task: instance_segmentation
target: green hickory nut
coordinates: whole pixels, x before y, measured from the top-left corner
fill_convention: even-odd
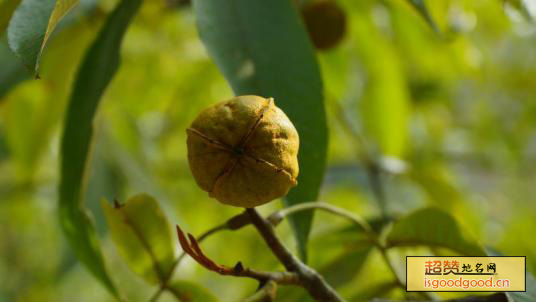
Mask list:
[[[216,104],[202,111],[187,130],[187,139],[188,157],[190,169],[198,185],[212,197],[225,204],[239,207],[252,208],[266,203],[286,195],[291,188],[297,185],[297,178],[299,171],[298,161],[299,137],[293,124],[281,109],[275,106],[273,99],[250,95],[236,97]]]

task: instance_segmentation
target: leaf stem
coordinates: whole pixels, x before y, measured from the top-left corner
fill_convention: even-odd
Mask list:
[[[248,215],[245,212],[240,214],[236,215],[226,221],[226,222],[216,226],[206,231],[197,237],[197,242],[200,243],[208,237],[218,232],[225,230],[236,230],[242,228],[250,223]],[[169,282],[174,272],[178,265],[187,254],[183,251],[178,257],[173,264],[170,270],[161,283],[158,290],[150,297],[149,302],[156,302],[164,291],[168,288]]]
[[[363,219],[359,216],[353,213],[342,208],[337,207],[324,202],[307,202],[294,205],[288,207],[275,212],[267,217],[267,220],[275,226],[281,222],[283,218],[301,211],[316,209],[321,210],[346,218],[360,227],[367,233],[376,236],[370,225]]]

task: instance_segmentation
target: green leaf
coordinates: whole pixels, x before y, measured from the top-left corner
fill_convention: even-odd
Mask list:
[[[38,73],[40,57],[48,39],[59,22],[78,1],[74,0],[23,0],[15,11],[7,29],[9,46],[12,50],[22,61],[24,65]]]
[[[19,83],[28,78],[30,74],[28,72],[7,46],[7,42],[4,35],[0,39],[0,66],[3,66],[0,69],[0,103],[3,99],[2,98],[8,91]]]
[[[399,286],[397,282],[390,281],[386,281],[381,283],[366,287],[365,289],[361,290],[348,300],[351,302],[365,302],[374,301],[374,298],[382,297],[386,297],[390,293]]]
[[[217,302],[218,300],[216,297],[204,288],[192,282],[181,280],[174,280],[168,288],[171,293],[181,302]]]
[[[425,208],[414,212],[396,221],[387,235],[386,242],[387,247],[412,246],[417,246],[421,245],[448,248],[463,255],[476,256],[484,256],[487,254],[477,242],[462,231],[456,220],[447,213],[438,209],[432,208]]]
[[[355,248],[346,252],[327,265],[319,269],[319,273],[323,276],[330,285],[337,288],[346,284],[353,280],[361,270],[372,248],[371,246],[361,246],[363,247]]]
[[[0,3],[0,34],[3,34],[4,31],[7,27],[13,13],[19,4],[20,4],[21,0],[4,0],[6,1]]]
[[[60,21],[79,1],[77,0],[56,0],[54,8],[50,16],[43,41],[41,47],[40,52],[42,52],[44,47],[53,31]]]
[[[102,282],[110,292],[117,296],[117,291],[106,270],[104,261],[93,225],[87,216],[81,197],[84,190],[84,180],[93,132],[92,123],[98,104],[103,93],[119,66],[119,50],[123,36],[131,20],[141,4],[141,0],[123,0],[110,15],[96,39],[87,52],[78,72],[68,107],[64,131],[61,144],[61,177],[59,191],[59,211],[60,223],[69,243],[74,250],[78,258],[83,262],[96,278]]]
[[[372,250],[372,247],[369,242],[358,246],[353,243],[351,247],[329,263],[318,270],[321,276],[325,278],[326,282],[336,289],[346,285],[356,278],[358,274],[359,274],[369,255]],[[291,293],[284,297],[292,301],[298,301],[302,302],[307,301],[313,301],[311,297],[304,291],[300,291],[298,292],[293,292],[296,297],[293,297]],[[355,230],[354,235],[359,234],[362,230]],[[339,240],[341,236],[337,236]],[[340,244],[340,239],[337,244]]]
[[[536,301],[536,281],[533,275],[532,274],[527,272],[526,275],[526,292],[507,292],[506,295],[508,299],[509,302],[531,302]]]
[[[327,135],[322,83],[319,69],[314,52],[300,18],[291,1],[285,0],[231,0],[227,1],[213,0],[194,0],[193,4],[201,39],[237,95],[254,94],[266,97],[274,97],[276,103],[289,117],[296,127],[300,136],[300,150],[299,154],[300,174],[298,178],[298,186],[291,190],[284,202],[289,205],[316,200],[324,173],[326,157]],[[295,215],[290,220],[297,240],[301,258],[306,258],[306,247],[312,219],[312,211]]]
[[[133,271],[149,282],[157,284],[161,281],[165,280],[174,265],[174,255],[171,232],[170,226],[163,212],[154,198],[145,194],[139,194],[129,199],[124,205],[112,207],[104,198],[101,203],[112,238],[119,252]]]
[[[407,0],[418,12],[424,19],[428,24],[434,31],[439,32],[438,28],[431,15],[426,5],[425,0]]]

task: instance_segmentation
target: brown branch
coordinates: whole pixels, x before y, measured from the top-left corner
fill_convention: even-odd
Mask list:
[[[260,216],[258,212],[252,208],[247,208],[246,210],[253,224],[261,235],[266,243],[274,254],[289,272],[295,272],[300,280],[302,285],[309,293],[312,297],[318,301],[327,302],[340,302],[344,301],[332,287],[315,271],[306,265],[297,258],[286,248],[275,234],[272,224]]]
[[[244,277],[252,278],[262,283],[265,283],[271,280],[279,284],[291,284],[300,285],[300,280],[297,274],[290,272],[269,272],[259,271],[243,267],[242,263],[238,262],[234,267],[229,267],[217,264],[205,255],[194,236],[190,234],[185,235],[178,225],[177,228],[177,232],[182,250],[207,269],[218,273],[219,274],[227,276]]]
[[[327,204],[316,202],[312,202],[310,203],[305,203],[279,210],[268,216],[269,222],[276,226],[279,224],[284,217],[288,216],[300,211],[309,209],[316,208],[337,214],[341,216],[345,216],[349,219],[357,223],[363,220],[356,216],[349,216],[345,210]],[[196,241],[199,243],[211,235],[223,230],[237,230],[251,224],[251,219],[246,211],[231,218],[224,223],[210,229],[197,237]],[[149,300],[151,302],[157,301],[160,296],[167,287],[170,280],[177,266],[184,258],[188,254],[183,251],[176,260],[172,268],[165,277],[157,291],[153,294]],[[255,275],[256,271],[250,270],[243,274],[253,274],[252,278],[259,279],[270,277],[281,278],[278,276],[271,276],[260,274]],[[365,221],[361,224],[364,229],[368,229]],[[286,281],[280,280],[280,284],[286,283]],[[340,214],[344,212],[347,214]]]

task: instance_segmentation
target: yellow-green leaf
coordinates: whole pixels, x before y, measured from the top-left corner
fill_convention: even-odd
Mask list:
[[[427,246],[447,248],[463,255],[474,256],[485,256],[486,253],[477,241],[468,234],[468,232],[462,230],[460,226],[452,216],[441,210],[434,208],[425,208],[416,211],[396,221],[386,237],[386,243],[388,247],[407,246]]]
[[[73,7],[78,3],[78,0],[23,0],[15,11],[10,21],[7,29],[9,46],[12,50],[22,61],[24,65],[31,69],[35,69],[36,73],[39,71],[39,63],[41,55],[48,39],[60,21],[68,12]]]
[[[131,198],[122,206],[113,206],[105,200],[101,202],[113,240],[119,252],[133,271],[151,283],[157,283],[165,278],[173,267],[174,259],[171,230],[170,226],[163,212],[155,199],[148,195],[144,194],[140,194]]]
[[[58,24],[61,19],[80,1],[76,0],[56,0],[55,6],[53,10],[48,23],[43,41],[41,45],[40,53],[42,52],[46,43],[47,43],[48,39],[55,28]]]

